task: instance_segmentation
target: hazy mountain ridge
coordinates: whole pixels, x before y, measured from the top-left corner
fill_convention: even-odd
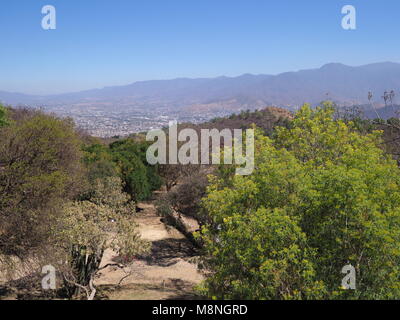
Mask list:
[[[257,75],[247,74],[235,77],[201,78],[195,79],[181,78],[170,80],[157,80],[136,82],[125,86],[116,86],[71,93],[43,96],[38,96],[0,91],[0,100],[13,105],[20,104],[41,105],[91,103],[136,103],[148,105],[172,105],[178,108],[184,107],[207,106],[211,104],[218,106],[230,101],[229,105],[234,109],[253,104],[283,106],[300,105],[306,102],[314,104],[328,98],[342,105],[362,104],[368,102],[367,98],[368,90],[374,93],[376,102],[381,102],[380,98],[385,90],[397,90],[400,86],[400,63],[384,62],[355,67],[334,63],[327,64],[318,69],[302,70],[295,72],[287,72],[276,75]]]

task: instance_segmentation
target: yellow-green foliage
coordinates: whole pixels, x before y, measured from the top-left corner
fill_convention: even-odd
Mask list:
[[[80,161],[80,142],[71,122],[62,120],[37,112],[30,112],[17,121],[13,121],[7,126],[0,128],[0,251],[5,253],[22,255],[46,242],[48,234],[48,227],[62,214],[60,208],[62,203],[71,199],[77,195],[82,184],[82,169]]]
[[[362,298],[389,299],[400,298],[400,173],[395,161],[386,156],[379,147],[380,132],[362,136],[354,130],[352,124],[334,120],[332,108],[328,105],[313,110],[307,104],[296,115],[289,128],[278,128],[274,139],[256,135],[255,170],[251,176],[236,176],[228,180],[212,178],[204,204],[214,223],[204,227],[200,236],[205,243],[206,254],[203,260],[203,267],[210,273],[202,288],[207,296],[219,298],[276,299],[314,299],[319,298],[342,299]],[[341,290],[342,267],[349,264],[356,268],[356,290]]]

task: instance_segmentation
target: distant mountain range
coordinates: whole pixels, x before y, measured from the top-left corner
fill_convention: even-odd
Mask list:
[[[251,109],[273,105],[282,107],[298,106],[306,102],[316,104],[323,100],[332,100],[341,105],[368,104],[368,91],[374,92],[374,103],[383,104],[381,97],[385,90],[400,90],[400,64],[388,62],[353,67],[337,63],[328,64],[318,69],[303,70],[295,72],[288,72],[277,75],[257,75],[247,74],[236,77],[203,78],[195,79],[182,78],[171,80],[161,80],[137,82],[129,85],[110,87],[79,92],[44,96],[29,95],[0,91],[0,101],[13,105],[47,106],[65,104],[77,105],[104,104],[117,105],[136,104],[144,107],[161,106],[199,110],[206,109],[230,108],[234,111],[247,108]]]

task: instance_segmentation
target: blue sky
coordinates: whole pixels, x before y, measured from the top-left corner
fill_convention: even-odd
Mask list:
[[[0,65],[0,90],[29,93],[48,94],[126,84],[141,80],[195,77],[236,76],[244,73],[263,74],[276,74],[281,72],[318,67],[328,62],[338,62],[354,65],[385,61],[400,62],[400,44],[398,40],[400,28],[400,1],[395,0],[211,0],[47,0],[1,0],[0,5],[0,38],[1,42]],[[341,28],[341,7],[347,4],[355,5],[357,12],[357,30],[347,31]],[[45,31],[41,27],[43,5],[54,5],[57,11],[57,29]]]

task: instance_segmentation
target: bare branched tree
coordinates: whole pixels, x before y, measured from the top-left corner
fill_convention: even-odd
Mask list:
[[[392,105],[393,105],[393,101],[395,96],[395,94],[394,90],[391,90],[390,94],[389,92],[389,100],[391,104]]]
[[[370,90],[368,93],[368,99],[371,107],[374,111],[377,116],[378,119],[382,119],[381,118],[374,105],[372,100],[373,96],[373,94]]]

